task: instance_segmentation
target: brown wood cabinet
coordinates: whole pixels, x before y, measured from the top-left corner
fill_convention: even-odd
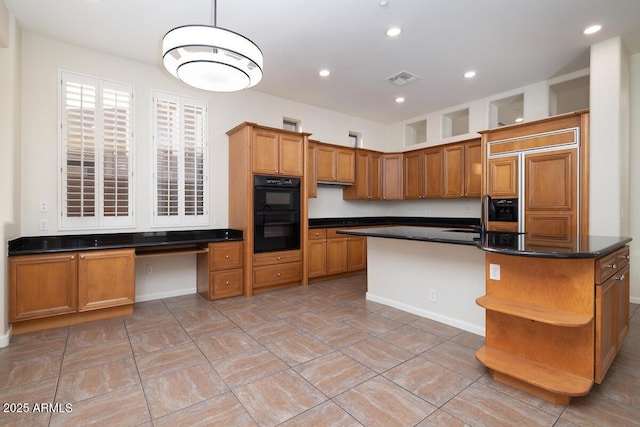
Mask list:
[[[317,142],[316,155],[316,176],[318,182],[334,182],[351,184],[355,182],[355,149]]]
[[[510,157],[493,158],[488,160],[488,186],[487,193],[494,198],[518,198],[518,156],[508,156]]]
[[[313,195],[315,184],[314,180],[309,178],[309,170],[313,171],[315,166],[308,156],[309,148],[315,145],[309,143],[309,133],[301,133],[262,126],[254,123],[245,122],[228,131],[229,155],[229,227],[243,230],[243,287],[245,296],[251,296],[255,289],[264,290],[289,285],[301,284],[306,286],[306,264],[302,262],[305,256],[301,250],[292,251],[297,259],[286,262],[298,264],[285,266],[276,259],[270,260],[271,255],[261,254],[254,254],[254,206],[253,197],[254,174],[272,172],[277,162],[279,175],[301,176],[301,200],[300,223],[301,248],[306,247],[308,216],[306,195],[310,190]],[[279,253],[273,257],[283,256],[290,260],[290,255]],[[277,153],[278,162],[272,161]],[[270,156],[271,160],[260,159]]]
[[[308,156],[307,165],[307,176],[306,176],[308,192],[308,198],[317,198],[317,144],[316,142],[308,141],[307,158]]]
[[[349,227],[338,227],[334,228],[309,229],[307,268],[308,278],[315,278],[334,275],[361,271],[366,269],[366,238],[363,236],[354,236],[338,234],[335,232]]]
[[[197,292],[207,300],[213,300],[242,295],[243,291],[243,242],[239,241],[231,241],[229,242],[219,242],[209,243],[207,253],[201,253],[197,255]]]
[[[9,258],[10,277],[9,302],[9,320],[15,322],[90,311],[126,305],[133,305],[135,298],[135,265],[133,248],[119,250],[102,250],[55,254],[13,256]]]
[[[302,279],[302,250],[292,250],[290,251],[283,251],[262,253],[253,255],[253,287],[255,291],[262,288],[269,288],[296,283],[300,283]]]
[[[596,291],[596,336],[595,359],[595,382],[600,385],[618,352],[629,330],[629,277],[630,273],[629,260],[629,248],[625,247],[596,261],[595,271]]]
[[[356,169],[356,177],[354,185],[343,188],[343,199],[348,200],[356,199],[359,200],[379,200],[382,198],[381,185],[381,157],[382,153],[370,150],[356,149],[355,153],[356,157],[355,163]]]
[[[89,251],[79,253],[78,268],[78,311],[85,311],[130,304],[135,304],[135,257],[133,249],[114,250]]]
[[[252,169],[254,173],[269,174],[291,176],[303,176],[303,158],[304,148],[302,136],[289,133],[282,133],[262,128],[256,128],[253,132],[253,141],[251,149],[252,161]]]
[[[594,382],[601,382],[615,357],[629,328],[629,248],[625,247],[598,259],[582,258],[569,259],[557,258],[537,258],[490,253],[486,254],[486,295],[477,299],[477,303],[486,309],[486,331],[485,346],[476,353],[478,360],[488,367],[493,378],[555,403],[568,403],[572,397],[587,395]],[[500,278],[496,280],[489,275],[490,264],[500,265]]]
[[[404,192],[403,196],[405,200],[415,199],[436,198],[442,198],[443,191],[442,184],[442,147],[427,148],[429,149],[416,150],[404,153],[404,175],[403,186]]]
[[[443,147],[443,198],[481,197],[481,143],[479,138],[465,142],[448,145]]]
[[[402,200],[403,196],[403,153],[394,153],[392,154],[384,154],[381,156],[382,168],[382,200]]]

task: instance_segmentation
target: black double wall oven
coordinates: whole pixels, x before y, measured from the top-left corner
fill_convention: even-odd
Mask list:
[[[300,178],[288,177],[279,177],[259,175],[254,175],[254,253],[300,249],[301,242],[300,229]]]

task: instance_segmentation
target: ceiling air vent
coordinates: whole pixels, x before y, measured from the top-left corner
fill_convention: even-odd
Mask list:
[[[401,86],[416,80],[420,78],[419,77],[415,75],[405,71],[396,74],[386,79],[388,81],[395,85]]]

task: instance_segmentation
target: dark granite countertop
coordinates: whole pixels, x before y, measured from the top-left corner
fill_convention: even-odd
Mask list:
[[[480,228],[480,220],[477,218],[461,218],[439,217],[411,217],[385,216],[383,217],[348,217],[326,218],[311,218],[308,220],[309,228],[319,228],[349,226],[369,226],[392,225],[438,227],[453,227],[476,228]]]
[[[406,226],[393,226],[391,227],[365,228],[353,229],[349,229],[338,231],[339,234],[360,235],[370,237],[375,237],[433,242],[469,245],[476,246],[480,239],[480,233],[469,230],[450,228],[422,227]]]
[[[205,244],[209,242],[243,240],[243,230],[227,229],[208,229],[206,230],[172,231],[163,231],[128,233],[94,234],[23,237],[9,241],[8,256],[16,255],[76,251],[122,248],[134,248]]]
[[[538,239],[531,241],[526,234],[499,232],[487,232],[483,239],[478,231],[450,228],[431,228],[403,226],[389,227],[350,229],[342,230],[337,233],[374,237],[456,244],[473,245],[485,251],[509,255],[551,258],[599,258],[627,245],[632,239],[628,237],[596,236],[578,236],[575,243],[559,246],[552,244],[544,244]]]

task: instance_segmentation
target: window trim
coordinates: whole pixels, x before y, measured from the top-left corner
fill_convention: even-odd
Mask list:
[[[58,73],[58,177],[58,201],[60,208],[58,214],[58,230],[104,229],[135,228],[135,183],[134,179],[135,155],[135,88],[133,84],[121,82],[61,69]],[[95,188],[95,215],[91,217],[67,217],[67,194],[65,190],[67,173],[67,141],[65,133],[68,124],[64,122],[66,107],[65,99],[66,91],[65,82],[71,82],[92,85],[96,91],[95,122],[95,140],[94,149],[96,154],[94,164]],[[121,216],[105,216],[105,209],[104,138],[105,134],[104,123],[104,89],[121,91],[129,94],[128,164],[128,214]]]
[[[151,148],[152,168],[151,181],[152,195],[151,228],[165,227],[209,226],[209,207],[210,201],[209,186],[210,166],[209,115],[208,100],[204,98],[196,98],[153,89],[151,102],[152,110],[152,141]],[[178,175],[178,215],[172,216],[158,216],[158,189],[157,184],[158,158],[157,154],[158,142],[158,119],[156,103],[158,99],[178,103],[181,123],[184,118],[184,111],[185,105],[192,105],[203,109],[202,149],[203,193],[202,199],[203,211],[202,215],[186,215],[185,210],[185,150],[183,134],[185,128],[180,127],[179,132]]]

